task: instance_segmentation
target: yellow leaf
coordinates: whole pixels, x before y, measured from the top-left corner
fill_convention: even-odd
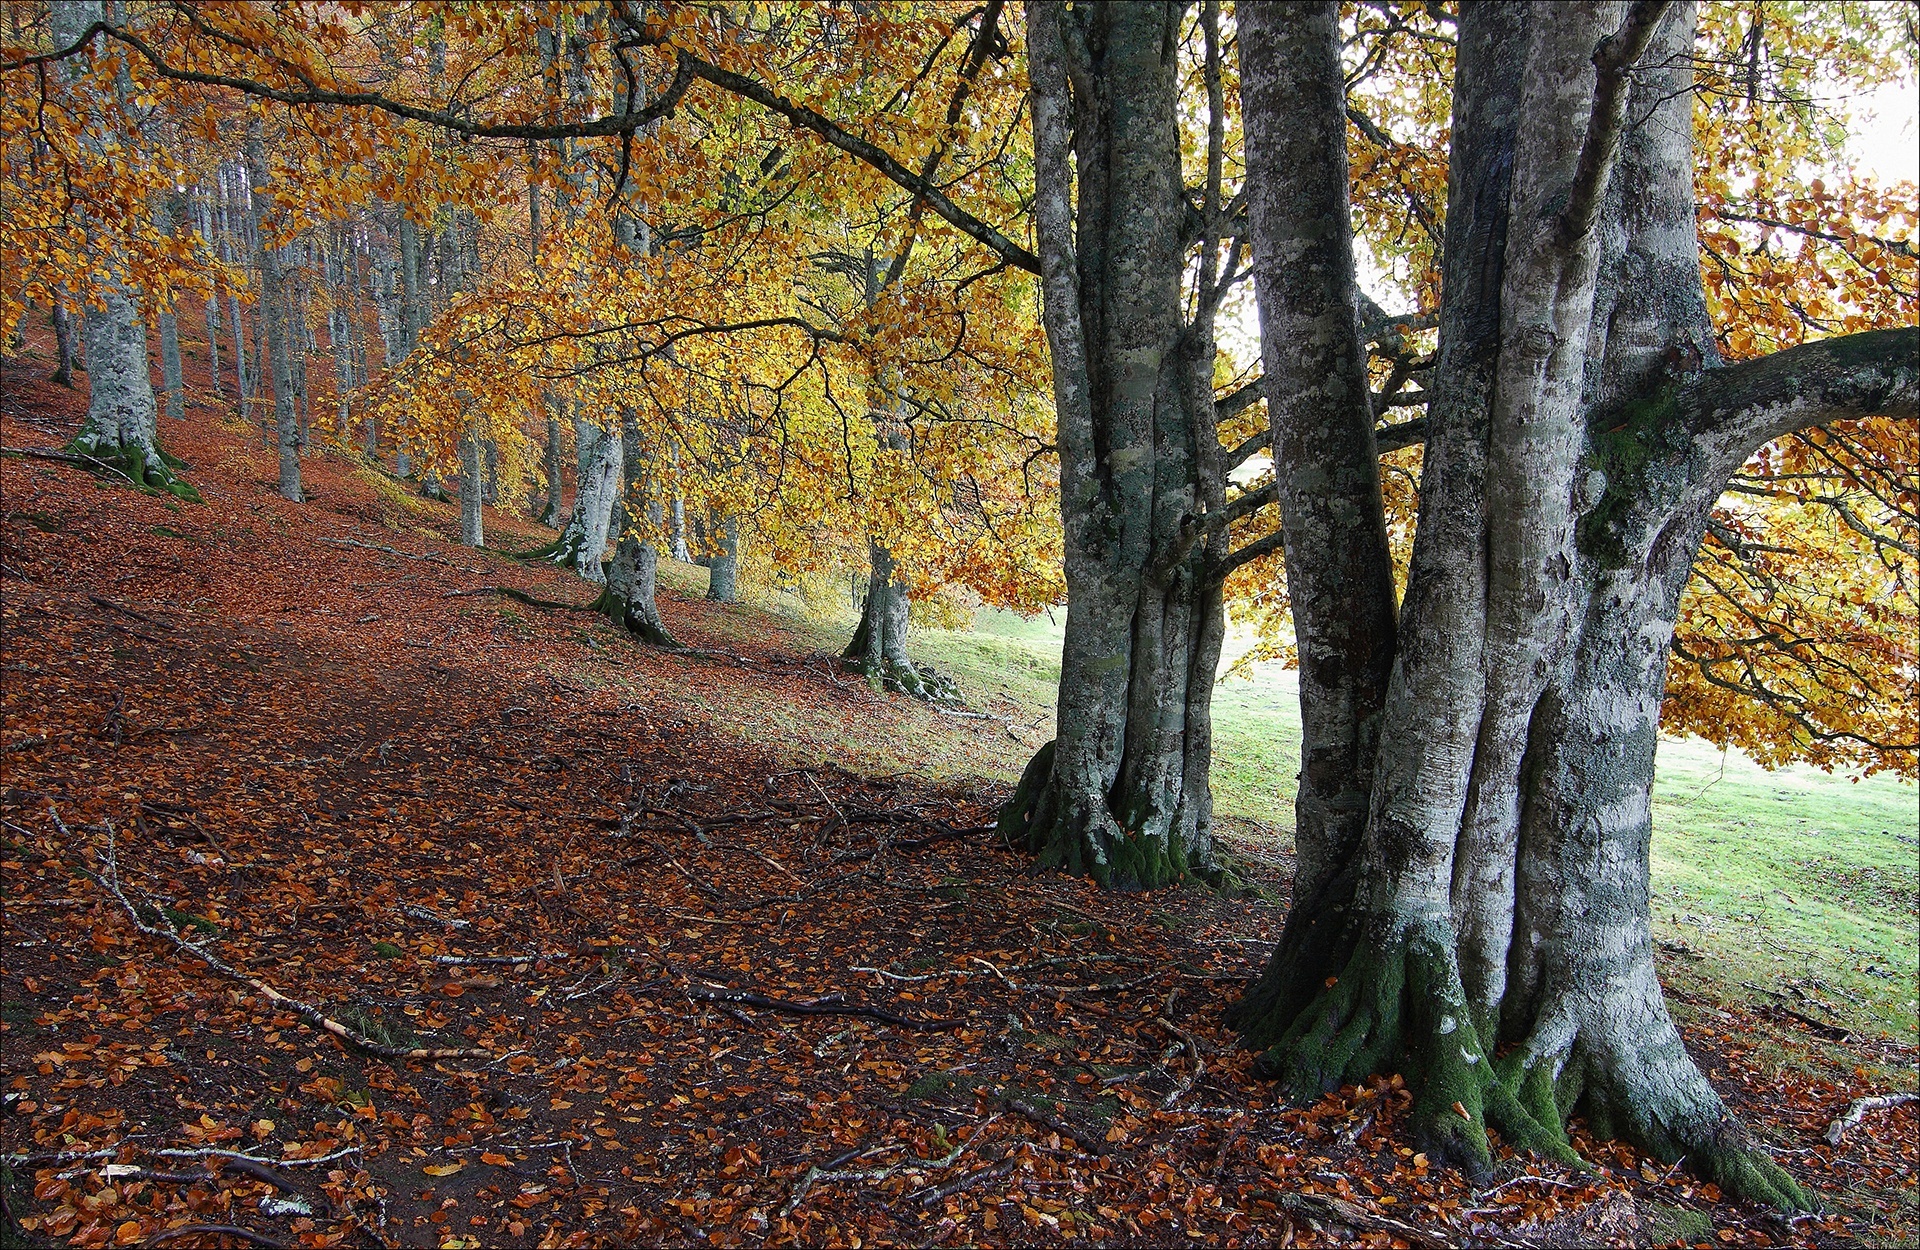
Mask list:
[[[462,1170],[466,1165],[465,1160],[458,1163],[428,1166],[423,1169],[425,1174],[436,1177],[444,1177],[452,1175]]]

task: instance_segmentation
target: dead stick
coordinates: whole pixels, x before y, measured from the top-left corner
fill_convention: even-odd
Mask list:
[[[382,1045],[328,1016],[314,1006],[288,996],[220,959],[210,952],[172,932],[144,922],[118,882],[115,836],[111,822],[106,823],[108,846],[105,877],[94,877],[109,891],[141,933],[165,941],[219,973],[252,988],[274,1004],[294,1013],[316,1028],[333,1035],[363,1052],[383,1058],[429,1060],[456,1058],[492,1058],[492,1052],[482,1049],[456,1048],[404,1048]],[[50,805],[51,817],[65,839],[73,836]]]
[[[537,598],[529,593],[508,587],[496,585],[487,585],[469,589],[448,591],[443,594],[442,598],[467,597],[493,593],[536,608],[593,613],[599,611],[590,605],[579,605]]]
[[[163,629],[170,630],[175,627],[167,622],[161,621],[106,598],[92,594],[87,594],[89,601],[96,605],[157,627]]]
[[[1843,1114],[1830,1122],[1825,1133],[1825,1139],[1829,1145],[1837,1147],[1841,1144],[1848,1129],[1860,1123],[1866,1114],[1873,1111],[1884,1110],[1920,1101],[1920,1093],[1896,1093],[1885,1095],[1859,1098],[1851,1102]]]
[[[776,998],[749,991],[737,991],[708,986],[693,986],[686,990],[687,996],[698,1001],[736,1004],[798,1015],[827,1015],[865,1018],[916,1031],[940,1031],[958,1027],[961,1022],[937,1019],[915,1020],[876,1008],[843,1002],[835,998],[798,1002]]]

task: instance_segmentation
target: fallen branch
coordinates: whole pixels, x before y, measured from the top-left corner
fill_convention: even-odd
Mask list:
[[[169,1148],[157,1150],[153,1153],[162,1158],[195,1159],[220,1158],[226,1160],[242,1160],[270,1167],[294,1167],[311,1166],[331,1162],[361,1151],[361,1146],[348,1146],[323,1155],[309,1158],[286,1158],[274,1159],[216,1148]]]
[[[1002,1097],[1002,1105],[1066,1139],[1070,1139],[1079,1143],[1084,1151],[1101,1158],[1110,1152],[1106,1142],[1096,1133],[1090,1130],[1078,1128],[1046,1112],[1028,1101],[1015,1097]]]
[[[451,567],[458,567],[445,557],[429,553],[425,554],[410,553],[399,550],[390,546],[366,543],[351,539],[340,539],[322,537],[312,540],[325,544],[357,548],[404,558],[436,563]]]
[[[1193,1062],[1193,1068],[1188,1077],[1162,1100],[1161,1106],[1162,1110],[1171,1109],[1178,1100],[1186,1095],[1205,1071],[1205,1064],[1196,1042],[1191,1034],[1179,1028],[1163,1016],[1155,1018],[1155,1022],[1179,1039],[1187,1050]]]
[[[499,585],[486,585],[479,587],[445,592],[442,598],[468,597],[493,593],[530,606],[545,609],[581,612],[598,614],[598,610],[590,605],[568,603],[537,598],[530,593]]]
[[[129,474],[113,464],[85,454],[64,452],[46,449],[0,447],[0,456],[14,456],[66,463],[110,472],[131,484],[136,484]]]
[[[300,1017],[312,1026],[330,1034],[361,1051],[381,1058],[412,1060],[435,1060],[453,1058],[491,1058],[491,1052],[483,1049],[455,1048],[404,1048],[384,1045],[327,1016],[318,1008],[283,994],[264,982],[232,966],[209,951],[180,937],[177,933],[147,923],[124,892],[118,880],[116,843],[112,823],[105,823],[108,841],[104,876],[89,875],[105,887],[122,908],[135,928],[144,935],[162,940],[228,978],[248,986],[272,1003]],[[49,811],[63,838],[71,842],[73,836],[50,805]]]
[[[796,1185],[792,1194],[779,1213],[782,1219],[788,1218],[818,1182],[840,1180],[864,1180],[877,1184],[902,1171],[941,1171],[955,1164],[969,1148],[979,1141],[984,1131],[1001,1117],[994,1115],[969,1134],[968,1140],[957,1145],[945,1156],[936,1160],[908,1158],[900,1163],[877,1169],[848,1171],[836,1170],[836,1165],[846,1160],[836,1160],[825,1168],[816,1165],[809,1168]],[[887,1147],[882,1147],[865,1153],[874,1153]]]
[[[96,605],[165,630],[171,630],[175,627],[167,622],[156,619],[113,601],[94,594],[88,594],[89,601]]]
[[[1848,1129],[1859,1124],[1868,1113],[1892,1108],[1920,1101],[1920,1093],[1897,1093],[1885,1095],[1864,1097],[1852,1101],[1843,1114],[1829,1123],[1824,1136],[1829,1145],[1837,1147],[1841,1144]]]
[[[1278,1196],[1279,1205],[1292,1213],[1312,1220],[1337,1223],[1365,1231],[1383,1233],[1406,1240],[1410,1245],[1426,1250],[1446,1250],[1450,1242],[1402,1221],[1370,1211],[1354,1203],[1336,1198],[1294,1192]]]
[[[233,1237],[270,1250],[289,1250],[285,1243],[241,1227],[232,1225],[194,1224],[160,1231],[143,1243],[143,1247],[152,1247],[188,1236],[224,1236]]]
[[[918,1204],[924,1209],[929,1208],[946,1198],[973,1188],[989,1180],[1007,1176],[1017,1167],[1019,1160],[1017,1155],[996,1164],[972,1173],[948,1184],[922,1191]]]
[[[796,1015],[818,1015],[858,1017],[916,1031],[941,1031],[959,1027],[960,1021],[934,1019],[916,1020],[873,1007],[847,1003],[837,995],[801,1002],[776,998],[749,991],[735,991],[712,986],[691,986],[685,991],[688,997],[697,1001],[737,1004]]]

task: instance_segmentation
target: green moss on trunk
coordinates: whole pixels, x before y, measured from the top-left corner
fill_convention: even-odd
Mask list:
[[[157,442],[148,448],[136,443],[116,444],[83,433],[72,440],[64,449],[71,454],[85,456],[116,470],[143,492],[168,495],[190,502],[205,502],[197,489],[179,475],[185,463],[161,450]]]

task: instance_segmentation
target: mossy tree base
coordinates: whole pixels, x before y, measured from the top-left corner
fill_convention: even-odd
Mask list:
[[[1254,1063],[1255,1074],[1277,1081],[1291,1100],[1307,1104],[1346,1084],[1361,1084],[1378,1075],[1401,1073],[1414,1094],[1410,1125],[1419,1148],[1482,1183],[1492,1172],[1491,1127],[1514,1148],[1580,1165],[1564,1127],[1571,1115],[1583,1115],[1595,1137],[1624,1139],[1664,1163],[1682,1160],[1732,1197],[1792,1210],[1811,1210],[1806,1192],[1754,1143],[1691,1064],[1670,1025],[1628,1039],[1617,1029],[1590,1037],[1577,1013],[1559,1011],[1536,1027],[1534,1038],[1497,1060],[1489,1054],[1460,983],[1448,917],[1374,917],[1355,921],[1346,936],[1344,965],[1298,1010],[1272,984],[1258,985],[1228,1016],[1248,1044],[1265,1048]]]
[[[200,493],[179,474],[186,467],[183,462],[165,452],[158,444],[115,443],[84,431],[67,444],[65,450],[70,454],[88,457],[122,474],[143,492],[168,495],[194,503],[204,502]]]
[[[670,633],[656,615],[641,609],[608,587],[589,605],[590,609],[605,614],[616,626],[654,646],[677,649],[682,646]]]
[[[1132,835],[1114,820],[1103,795],[1070,794],[1054,774],[1056,744],[1050,741],[1038,751],[1023,773],[1014,795],[999,813],[997,834],[1008,846],[1035,855],[1034,871],[1058,870],[1094,879],[1104,889],[1143,890],[1178,884],[1196,875],[1179,839]]]

